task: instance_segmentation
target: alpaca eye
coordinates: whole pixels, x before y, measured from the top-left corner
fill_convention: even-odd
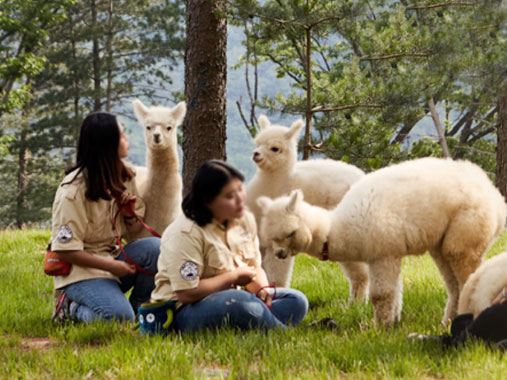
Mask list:
[[[291,233],[287,235],[287,238],[291,238],[295,235],[296,231],[295,231],[291,232]]]
[[[147,125],[146,128],[147,130],[151,130],[151,126]]]
[[[167,125],[167,129],[169,132],[172,128],[173,127],[169,125],[168,127]]]
[[[273,147],[272,146],[271,151],[276,152],[280,151],[279,150],[279,148],[275,147]]]

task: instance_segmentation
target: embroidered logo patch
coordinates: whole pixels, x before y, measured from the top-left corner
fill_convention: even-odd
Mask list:
[[[180,268],[180,273],[183,279],[188,280],[186,281],[191,281],[196,279],[198,274],[198,269],[197,265],[193,262],[189,261],[186,261]]]
[[[59,229],[56,239],[61,243],[66,243],[71,240],[73,235],[72,231],[70,227],[66,225],[62,225]]]

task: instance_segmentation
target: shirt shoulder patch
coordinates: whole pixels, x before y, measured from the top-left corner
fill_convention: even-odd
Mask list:
[[[192,281],[196,279],[198,275],[198,265],[191,261],[187,261],[181,265],[180,270],[181,277],[185,280],[190,281]]]
[[[56,238],[60,243],[65,243],[69,242],[72,238],[73,237],[73,233],[70,227],[66,225],[62,225],[59,229]]]

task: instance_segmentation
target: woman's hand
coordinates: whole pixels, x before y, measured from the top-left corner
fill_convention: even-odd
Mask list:
[[[269,289],[265,287],[261,287],[257,292],[256,295],[260,300],[264,302],[269,309],[271,309],[271,306],[273,298],[268,290]]]
[[[123,192],[117,201],[121,210],[121,215],[129,217],[130,216],[131,216],[129,212],[128,213],[126,205],[130,204],[129,210],[130,209],[135,210],[136,197],[126,192]]]
[[[118,277],[122,277],[131,274],[135,274],[136,270],[135,266],[119,260],[112,260],[111,263],[111,267],[107,270],[110,272],[114,275]]]
[[[245,286],[246,285],[253,281],[256,275],[256,269],[251,267],[245,266],[247,267],[240,267],[236,269],[233,271],[236,277],[234,281],[233,280],[233,285]]]
[[[504,303],[502,302],[507,302],[506,293],[507,288],[503,288],[497,296],[493,299],[492,304],[492,305],[499,304]]]

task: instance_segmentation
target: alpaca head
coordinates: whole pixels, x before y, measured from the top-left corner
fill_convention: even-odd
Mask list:
[[[303,120],[299,119],[292,124],[290,128],[277,125],[271,125],[266,116],[262,115],[258,118],[260,131],[254,140],[256,147],[254,151],[252,159],[260,169],[271,172],[281,169],[291,169],[297,160],[297,142],[300,130],[303,126]]]
[[[160,106],[147,107],[139,100],[137,99],[132,102],[135,115],[144,129],[144,136],[147,147],[151,150],[163,150],[175,146],[177,139],[177,128],[182,122],[186,112],[186,106],[185,102],[178,103],[175,107],[171,108]]]
[[[312,241],[312,235],[311,231],[305,222],[303,211],[307,204],[303,201],[303,193],[299,190],[293,190],[289,196],[280,197],[274,200],[267,197],[261,197],[256,201],[263,213],[260,225],[260,235],[267,246],[278,258],[284,259],[290,256],[295,256],[300,252],[304,252],[310,245]]]

